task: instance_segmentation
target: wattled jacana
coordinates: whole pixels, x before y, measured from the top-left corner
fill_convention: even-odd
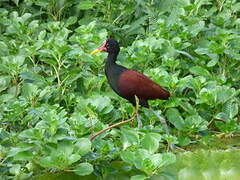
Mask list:
[[[170,97],[170,93],[143,74],[132,70],[127,69],[127,68],[120,65],[116,64],[117,57],[119,53],[120,49],[118,42],[112,38],[108,38],[101,46],[101,47],[93,51],[91,54],[95,54],[103,51],[108,53],[108,55],[105,66],[105,73],[107,77],[108,82],[113,90],[121,97],[126,99],[134,105],[136,105],[135,95],[139,100],[139,104],[144,107],[149,108],[148,100],[152,100],[159,99],[166,100]],[[160,116],[150,108],[154,114],[158,117],[168,133],[168,130],[166,124],[165,119]],[[142,127],[142,123],[137,114],[138,127]]]

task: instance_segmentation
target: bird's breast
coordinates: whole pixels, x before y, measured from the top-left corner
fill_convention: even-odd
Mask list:
[[[109,83],[111,88],[119,95],[121,96],[121,95],[118,83],[119,81],[120,75],[127,69],[120,67],[122,66],[120,66],[116,65],[118,66],[113,66],[107,67],[105,68],[105,72],[108,82]]]

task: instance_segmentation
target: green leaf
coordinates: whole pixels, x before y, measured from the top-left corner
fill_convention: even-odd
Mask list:
[[[122,160],[131,164],[134,164],[135,158],[135,153],[133,152],[122,152],[121,155],[120,154]]]
[[[45,157],[42,157],[39,162],[39,165],[46,168],[55,167],[54,163],[51,157],[49,156]]]
[[[167,166],[176,162],[176,155],[174,153],[168,152],[167,153],[163,153],[162,156],[163,162],[165,167],[166,166]]]
[[[19,3],[19,0],[12,0],[16,5],[17,7]]]
[[[178,110],[174,108],[171,108],[167,110],[167,115],[168,121],[172,123],[178,130],[183,130],[184,128],[184,121],[180,114]]]
[[[80,176],[85,176],[91,174],[93,171],[93,166],[89,163],[81,163],[74,168],[74,173]]]
[[[193,107],[189,102],[185,102],[181,101],[180,105],[184,110],[190,114],[194,114],[192,115],[197,114],[197,110],[194,108]]]
[[[16,164],[12,165],[12,166],[9,170],[9,171],[11,174],[16,175],[20,174],[21,169],[21,165],[19,164]]]
[[[158,153],[157,154],[153,154],[151,157],[152,164],[156,167],[155,168],[161,167],[163,164],[162,154]]]
[[[132,145],[135,145],[139,143],[139,136],[137,132],[137,131],[134,130],[130,128],[121,128],[122,138],[123,150],[124,150],[128,147]]]
[[[136,176],[131,176],[130,180],[144,180],[148,178],[144,175],[134,175]]]
[[[79,5],[77,7],[81,10],[87,10],[93,8],[95,5],[96,4],[90,1],[80,1]]]
[[[81,158],[81,156],[77,154],[72,154],[68,157],[67,161],[68,159],[68,164],[72,164],[80,160]]]
[[[25,58],[25,56],[21,55],[16,55],[18,56],[14,56],[12,59],[12,63],[18,66],[19,66],[23,65]]]
[[[159,141],[161,140],[161,136],[159,134],[155,133],[147,133],[144,137],[141,143],[143,148],[147,150],[148,150],[149,153],[152,154],[158,150],[159,146]]]
[[[58,146],[57,149],[60,151],[64,152],[67,156],[72,154],[74,150],[74,146],[72,142],[68,140],[65,140],[58,142]]]
[[[9,49],[6,43],[2,41],[0,41],[0,47],[1,51],[0,52],[0,56],[4,56],[9,55]]]
[[[97,110],[98,111],[104,114],[106,114],[110,112],[113,108],[113,106],[112,106],[110,98],[109,98],[106,96],[94,96],[90,99],[89,100],[90,104],[96,108]]]
[[[0,76],[0,92],[1,92],[8,88],[10,84],[11,80],[11,77],[9,76]]]
[[[192,67],[189,69],[191,73],[195,74],[196,75],[204,76],[209,77],[210,75],[210,73],[208,72],[209,71],[204,68],[200,66],[195,66],[193,67]]]
[[[39,21],[37,20],[35,20],[31,22],[28,26],[29,29],[32,30],[36,29],[39,25]]]
[[[91,151],[91,141],[87,138],[80,138],[75,144],[75,148],[78,153],[82,156],[86,154]]]
[[[24,83],[22,89],[22,94],[24,97],[29,98],[34,96],[38,93],[37,89],[38,91],[38,87],[35,85],[31,83]]]
[[[207,67],[211,67],[215,66],[218,62],[218,58],[215,58],[213,59],[207,63]]]
[[[233,97],[234,97],[235,93],[236,92],[234,88],[230,88],[226,86],[220,86],[222,87],[217,87],[215,92],[217,96],[216,102],[219,103],[225,103],[225,102]]]
[[[76,16],[72,16],[68,18],[66,23],[65,26],[66,27],[67,27],[77,22],[77,17]]]
[[[213,106],[216,102],[216,97],[217,99],[216,95],[217,94],[212,91],[214,90],[209,90],[209,89],[204,88],[202,89],[201,90],[199,94],[199,96],[202,102],[208,104],[208,105],[212,105]]]
[[[182,136],[181,135],[178,139],[178,140],[179,143],[177,143],[181,146],[185,146],[189,145],[191,141],[190,138]]]
[[[186,129],[184,130],[194,131],[199,132],[197,131],[202,131],[207,129],[207,125],[208,125],[207,121],[204,120],[201,116],[197,115],[190,115],[192,116],[188,116],[185,120],[185,127]]]
[[[14,160],[23,161],[31,160],[34,156],[31,151],[23,151],[18,153],[14,156]]]
[[[238,103],[230,101],[227,101],[223,106],[223,112],[227,114],[231,120],[233,118],[238,114]]]
[[[44,39],[46,35],[46,30],[42,30],[42,32],[41,30],[38,36],[38,40],[44,40]]]
[[[46,82],[44,77],[34,72],[24,72],[20,74],[20,77],[25,80],[29,80],[34,82],[34,84],[41,85],[46,85]]]

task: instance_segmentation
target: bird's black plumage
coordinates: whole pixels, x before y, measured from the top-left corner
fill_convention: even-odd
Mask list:
[[[112,38],[108,38],[104,43],[97,51],[106,51],[108,54],[105,66],[105,73],[107,77],[108,82],[113,90],[120,96],[126,99],[135,105],[135,94],[139,99],[140,105],[148,108],[149,106],[147,101],[157,99],[168,99],[170,95],[169,92],[164,89],[157,84],[146,76],[141,73],[131,70],[127,69],[127,68],[117,64],[116,62],[120,49],[118,42]]]

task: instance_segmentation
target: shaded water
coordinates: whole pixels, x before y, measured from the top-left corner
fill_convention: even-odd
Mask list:
[[[189,146],[187,149],[191,151],[177,153],[177,161],[173,164],[163,170],[163,175],[156,176],[151,178],[151,180],[216,180],[240,180],[240,138],[224,139],[204,139],[196,145]],[[93,175],[82,177],[76,175],[72,173],[60,173],[56,174],[46,174],[32,179],[37,180],[87,180],[91,180],[100,179]],[[120,172],[114,172],[114,174],[104,178],[104,180],[128,180],[132,174],[131,172],[127,172],[123,170]],[[115,162],[114,166],[118,166],[119,162]],[[121,168],[115,168],[118,170]]]

